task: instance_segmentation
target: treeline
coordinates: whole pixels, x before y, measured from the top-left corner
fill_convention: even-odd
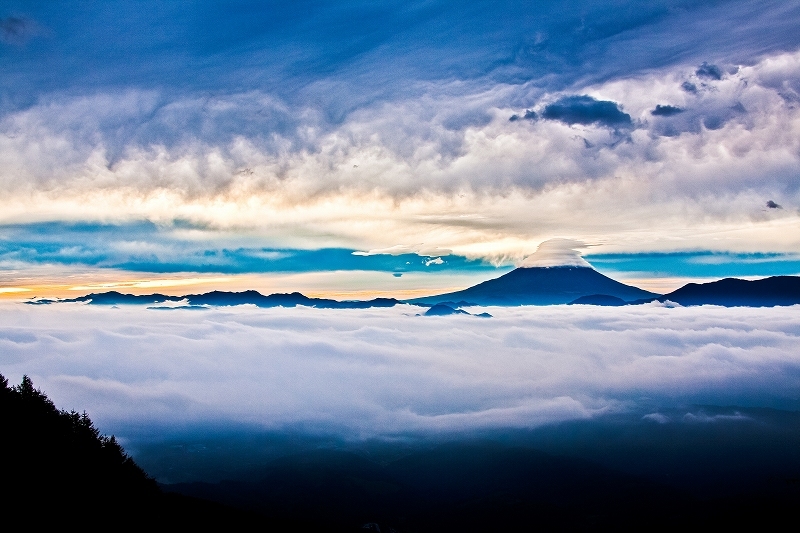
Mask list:
[[[124,450],[113,436],[102,435],[86,413],[61,410],[40,390],[35,388],[30,378],[24,375],[20,385],[10,387],[7,379],[0,374],[0,473],[4,487],[0,502],[3,522],[7,524],[22,521],[31,526],[76,524],[94,528],[101,521],[107,527],[154,524],[184,526],[198,524],[247,522],[251,517],[211,502],[161,492],[155,480],[149,477]]]

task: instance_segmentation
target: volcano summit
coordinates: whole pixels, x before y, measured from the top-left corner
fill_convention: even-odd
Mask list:
[[[569,239],[551,239],[540,244],[535,253],[526,258],[518,268],[498,278],[486,281],[472,287],[452,293],[416,299],[409,303],[430,305],[438,303],[463,301],[478,305],[498,305],[503,306],[568,304],[582,297],[599,295],[615,297],[627,302],[641,299],[654,298],[659,295],[615,281],[592,268],[581,256],[577,249],[585,247],[582,242]]]
[[[463,301],[478,305],[498,305],[502,306],[566,304],[584,296],[601,295],[612,296],[627,301],[657,297],[659,295],[618,282],[587,266],[569,266],[533,267],[520,267],[498,278],[489,280],[464,290],[446,294],[416,299],[409,303],[430,304],[452,301]]]

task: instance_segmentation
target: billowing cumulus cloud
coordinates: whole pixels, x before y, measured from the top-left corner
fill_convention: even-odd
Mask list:
[[[718,66],[709,64],[705,62],[694,72],[700,78],[712,80],[721,80],[723,75],[721,70]]]
[[[653,306],[618,308],[563,306],[488,309],[495,318],[483,319],[469,316],[423,317],[412,307],[355,311],[234,308],[205,311],[91,307],[67,304],[42,307],[4,304],[0,309],[0,371],[14,383],[26,372],[59,406],[86,410],[102,429],[132,440],[160,426],[177,428],[195,424],[245,424],[268,429],[290,429],[355,438],[470,431],[483,428],[528,428],[565,420],[585,419],[614,412],[640,412],[659,423],[672,407],[693,404],[797,408],[800,368],[795,352],[800,332],[796,308],[672,308]]]
[[[631,117],[620,109],[617,103],[609,101],[600,101],[586,95],[579,96],[567,96],[545,106],[541,114],[544,119],[557,120],[569,125],[577,124],[586,125],[594,124],[614,128],[623,128],[632,126]]]
[[[778,2],[730,2],[720,5],[637,3],[637,9],[620,9],[588,0],[571,12],[559,4],[493,3],[459,7],[446,3],[314,3],[306,9],[290,5],[264,12],[254,4],[226,10],[202,1],[192,15],[154,3],[133,12],[125,4],[95,12],[34,6],[26,16],[0,13],[4,20],[36,20],[54,31],[52,37],[3,48],[0,112],[0,222],[91,221],[119,224],[142,220],[164,226],[188,220],[196,238],[213,239],[213,232],[239,232],[265,248],[337,248],[377,250],[420,242],[472,258],[506,263],[522,259],[548,238],[571,234],[608,252],[695,249],[775,252],[796,250],[799,219],[800,57],[796,28],[798,8]],[[762,209],[765,198],[779,198],[785,209]]]
[[[684,110],[675,106],[669,105],[665,105],[657,104],[655,108],[651,111],[651,115],[656,116],[670,116],[675,115],[682,112]]]
[[[793,228],[798,222],[793,205],[800,205],[796,176],[798,113],[791,99],[794,78],[800,77],[797,54],[788,54],[745,67],[693,95],[680,89],[681,78],[694,66],[590,87],[588,104],[619,101],[638,126],[622,144],[604,124],[566,124],[556,120],[508,122],[507,100],[526,88],[503,86],[469,97],[495,117],[490,122],[454,130],[447,128],[448,110],[461,111],[464,102],[443,87],[429,86],[430,96],[362,109],[331,130],[312,110],[288,129],[275,128],[269,136],[247,133],[247,121],[233,118],[270,100],[258,92],[216,99],[200,129],[168,126],[194,123],[199,103],[166,105],[189,115],[179,120],[166,117],[156,93],[130,93],[121,101],[103,95],[81,100],[61,100],[5,116],[1,124],[6,135],[0,139],[5,220],[24,220],[60,217],[71,219],[147,219],[164,224],[178,218],[211,228],[247,228],[271,240],[294,239],[289,245],[349,247],[366,250],[423,240],[431,246],[482,257],[529,254],[540,241],[559,234],[579,235],[585,240],[635,249],[663,249],[659,241],[668,238],[672,247],[776,251],[793,249],[792,231],[775,232],[775,224]],[[223,137],[196,138],[196,132],[220,133],[217,117],[233,112],[231,124],[243,124],[239,135],[233,125]],[[757,207],[765,196],[782,197],[786,209],[766,217]],[[650,112],[665,101],[684,111],[670,116]],[[272,114],[260,119],[255,112],[253,130],[269,131]],[[159,144],[145,145],[135,131],[166,132],[149,136]],[[116,134],[105,140],[102,131],[107,120]],[[569,96],[554,96],[552,102],[572,102]],[[701,236],[725,234],[725,242]],[[690,230],[703,223],[705,234]]]

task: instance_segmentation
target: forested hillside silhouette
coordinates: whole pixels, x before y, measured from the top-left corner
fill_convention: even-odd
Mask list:
[[[150,478],[125,452],[115,438],[102,435],[86,413],[59,410],[41,390],[36,389],[28,376],[24,376],[19,386],[9,386],[7,379],[0,373],[0,423],[2,427],[0,441],[0,470],[5,488],[0,499],[4,523],[23,521],[30,525],[60,525],[75,524],[93,527],[102,522],[107,526],[153,523],[190,525],[196,523],[244,521],[253,518],[216,504],[172,494],[163,494],[154,479]]]

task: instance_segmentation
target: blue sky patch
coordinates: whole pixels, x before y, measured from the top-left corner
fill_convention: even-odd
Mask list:
[[[183,272],[239,274],[248,273],[333,271],[340,270],[365,270],[391,272],[494,271],[495,267],[483,260],[472,260],[456,255],[432,257],[408,253],[398,255],[382,254],[368,255],[356,254],[354,249],[328,248],[312,250],[265,247],[232,246],[228,244],[213,246],[208,242],[198,242],[175,239],[170,233],[171,228],[163,228],[147,222],[116,225],[50,222],[37,224],[0,226],[0,264],[12,265],[29,264],[75,265],[156,273],[178,273]]]
[[[743,253],[700,251],[690,252],[656,253],[610,254],[588,255],[584,258],[597,269],[606,272],[640,272],[649,277],[718,277],[796,275],[800,273],[800,254],[770,253]]]

